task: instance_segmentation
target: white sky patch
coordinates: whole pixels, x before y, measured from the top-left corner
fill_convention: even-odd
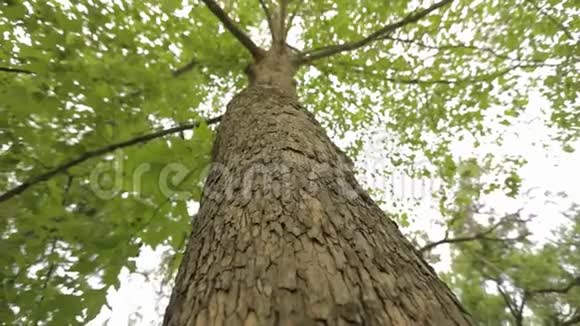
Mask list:
[[[301,27],[304,23],[302,18],[300,17],[295,17],[293,21],[293,26],[289,29],[287,37],[287,43],[292,46],[299,49],[303,49],[304,47],[304,42],[301,38],[300,36],[301,32]]]
[[[32,46],[32,44],[30,36],[21,26],[15,26],[14,29],[13,33],[15,37],[18,42],[29,46]]]
[[[170,44],[168,47],[171,52],[177,57],[181,57],[180,56],[182,52],[182,49],[178,46],[174,44]]]
[[[177,17],[181,18],[185,18],[189,17],[190,14],[192,9],[193,9],[193,5],[188,4],[189,1],[186,0],[182,2],[182,8],[175,10],[173,14]]]
[[[109,289],[107,293],[107,298],[108,306],[103,306],[99,315],[87,324],[87,326],[94,326],[107,325],[111,326],[124,325],[160,325],[160,316],[163,315],[165,307],[168,303],[168,290],[164,283],[163,276],[160,275],[158,268],[164,264],[164,253],[168,252],[168,246],[159,246],[154,251],[151,247],[145,246],[136,260],[137,269],[137,273],[129,273],[128,268],[123,268],[119,277],[123,285],[118,289]]]

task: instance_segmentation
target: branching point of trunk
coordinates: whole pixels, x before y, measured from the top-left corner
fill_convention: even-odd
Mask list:
[[[297,98],[296,85],[294,78],[298,68],[296,54],[291,51],[286,47],[279,48],[273,46],[262,58],[249,65],[245,71],[248,77],[250,85],[262,85],[263,87],[274,88],[280,92],[292,98]]]

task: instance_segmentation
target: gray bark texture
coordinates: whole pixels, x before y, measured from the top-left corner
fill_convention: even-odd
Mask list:
[[[218,129],[213,151],[213,163],[206,182],[200,206],[164,320],[165,326],[205,325],[471,325],[468,315],[452,293],[400,232],[398,228],[358,185],[348,159],[331,141],[310,113],[301,107],[295,96],[268,82],[263,77],[233,98]]]

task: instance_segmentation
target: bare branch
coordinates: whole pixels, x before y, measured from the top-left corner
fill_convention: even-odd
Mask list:
[[[400,21],[387,25],[364,38],[360,40],[321,48],[306,52],[304,56],[301,59],[300,64],[309,63],[315,60],[323,58],[346,51],[351,51],[367,45],[387,35],[404,26],[418,21],[434,11],[452,2],[454,0],[442,0],[423,10],[408,15]]]
[[[18,68],[0,67],[0,71],[11,73],[31,74],[35,74],[35,72],[23,69]]]
[[[260,5],[265,15],[271,35],[273,41],[275,37],[275,29],[273,25],[273,21],[272,16],[266,3],[265,4],[265,0],[259,0]]]
[[[42,174],[33,177],[15,187],[0,195],[0,202],[3,202],[20,194],[29,188],[35,185],[48,180],[57,175],[66,171],[70,168],[91,159],[119,149],[129,147],[138,144],[145,143],[158,138],[185,130],[196,128],[200,125],[200,122],[190,122],[174,127],[143,135],[121,142],[113,144],[86,152],[75,159],[61,164],[54,168]],[[208,125],[217,123],[221,120],[221,116],[220,116],[203,121]]]
[[[251,53],[254,58],[259,58],[263,56],[263,50],[256,45],[248,35],[237,26],[218,4],[213,0],[202,0],[208,8],[223,24],[230,33]]]

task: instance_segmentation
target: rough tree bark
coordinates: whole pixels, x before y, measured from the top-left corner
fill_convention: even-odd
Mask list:
[[[469,317],[452,293],[400,232],[398,228],[357,184],[349,161],[330,140],[313,117],[299,105],[292,78],[297,68],[297,60],[283,48],[275,48],[260,55],[247,71],[250,81],[249,86],[232,100],[218,129],[213,151],[213,165],[206,182],[200,207],[164,320],[164,325],[413,325],[470,325]]]

